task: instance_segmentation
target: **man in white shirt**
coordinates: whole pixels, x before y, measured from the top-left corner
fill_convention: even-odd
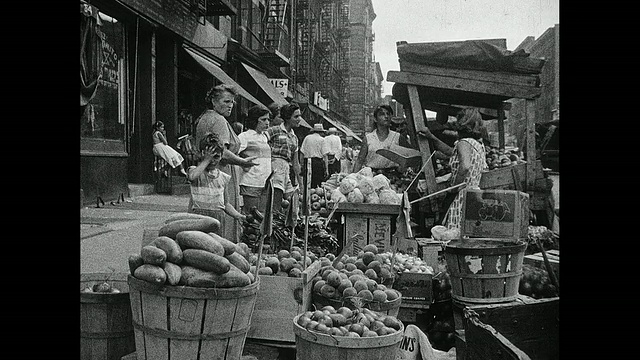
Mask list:
[[[316,123],[310,133],[304,139],[301,146],[300,151],[302,159],[301,159],[303,166],[303,182],[306,190],[307,178],[307,159],[311,158],[311,188],[319,187],[324,180],[326,180],[328,171],[327,162],[327,156],[323,151],[324,137],[325,131],[321,123]]]
[[[339,173],[341,169],[341,163],[340,161],[342,153],[342,145],[340,137],[338,135],[338,131],[335,127],[331,127],[328,131],[328,136],[324,138],[323,149],[322,153],[326,154],[326,165],[328,169],[328,173],[327,177],[335,173]]]

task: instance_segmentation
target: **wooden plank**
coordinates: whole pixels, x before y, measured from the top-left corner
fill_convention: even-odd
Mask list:
[[[465,351],[467,359],[482,360],[532,360],[529,356],[512,343],[504,336],[488,325],[484,324],[475,318],[474,321],[468,321],[465,330],[466,347]]]
[[[305,311],[297,300],[296,295],[301,296],[303,289],[302,278],[292,278],[263,275],[259,275],[261,283],[256,302],[250,330],[249,329],[248,337],[268,340],[293,342],[295,339],[292,328],[291,319],[300,313]]]
[[[532,191],[535,184],[535,172],[534,159],[536,159],[535,129],[536,111],[536,101],[527,99],[525,104],[526,108],[526,161],[527,159],[526,168],[526,182],[527,184],[526,191]]]
[[[205,310],[202,334],[218,334],[232,331],[234,317],[238,299],[218,299],[216,300],[207,300]],[[227,337],[220,339],[214,339],[201,341],[200,358],[220,358],[224,359],[224,354],[226,353],[229,340]]]
[[[478,320],[494,329],[507,339],[520,350],[527,354],[532,360],[543,359],[557,359],[559,354],[559,297],[524,302],[518,301],[505,304],[479,305],[468,306],[478,314]],[[469,331],[472,325],[468,320],[466,324],[468,346],[472,346]]]
[[[514,177],[512,173],[514,169],[517,173],[517,177],[520,181],[521,188],[525,190],[527,183],[527,167],[526,163],[522,163],[505,167],[483,172],[481,178],[479,186],[482,189],[508,189],[515,190]],[[533,167],[534,169],[534,176],[536,181],[545,180],[542,164],[540,160],[536,160]]]
[[[426,194],[434,193],[437,189],[437,185],[435,179],[435,174],[433,164],[433,160],[429,160],[432,152],[430,148],[429,141],[423,137],[417,136],[418,144],[418,149],[422,156],[422,163],[424,164],[431,161],[431,166],[424,166],[424,171],[427,188]],[[409,85],[407,88],[409,96],[412,116],[406,120],[408,120],[408,126],[412,126],[412,122],[416,133],[422,131],[426,130],[424,118],[424,111],[421,104],[416,86]],[[431,211],[438,212],[438,205],[437,201],[429,201],[431,206]]]
[[[338,204],[336,212],[339,213],[375,214],[398,215],[400,211],[400,205],[380,204],[356,203],[340,202]]]
[[[476,80],[516,85],[536,87],[540,85],[540,80],[538,75],[529,75],[504,72],[496,72],[473,70],[446,68],[408,62],[404,61],[399,62],[401,72],[402,71],[429,74],[434,75]]]
[[[504,125],[505,113],[503,109],[499,109],[497,110],[498,120],[498,130],[499,148],[504,150],[505,146],[505,130]]]
[[[311,308],[312,281],[322,266],[318,261],[307,268],[303,273],[302,278],[294,278],[260,275],[260,288],[258,292],[247,338],[291,343],[295,342],[295,336],[292,328],[291,319],[297,315]]]
[[[389,71],[387,75],[387,81],[411,85],[454,90],[462,92],[467,92],[487,94],[511,98],[534,99],[541,95],[541,88],[509,84],[503,84],[492,82],[478,80],[464,79],[411,72]]]
[[[193,335],[200,335],[202,314],[204,307],[205,301],[203,300],[176,298],[169,298],[170,320],[171,330],[179,333]],[[198,341],[186,340],[170,339],[171,358],[178,360],[185,360],[193,358],[198,352]]]
[[[167,297],[159,295],[146,293],[141,293],[142,303],[142,311],[143,323],[145,327],[165,330],[169,330],[167,325]],[[147,359],[162,360],[168,360],[168,340],[145,333],[145,348]]]
[[[463,330],[455,330],[455,340],[456,356],[456,360],[466,360],[466,344],[465,331]]]
[[[141,292],[136,290],[130,290],[130,299],[132,310],[132,319],[135,323],[139,324],[143,324],[142,313],[142,301]],[[143,331],[138,329],[134,328],[134,332],[136,347],[137,358],[141,360],[146,360],[145,351],[146,346],[145,341],[145,337]]]

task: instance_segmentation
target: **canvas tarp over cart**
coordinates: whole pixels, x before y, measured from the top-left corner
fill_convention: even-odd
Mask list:
[[[427,161],[432,150],[427,139],[415,135],[420,131],[427,131],[424,109],[453,116],[461,109],[467,107],[478,107],[485,120],[497,118],[500,138],[500,146],[504,148],[504,124],[505,112],[510,105],[507,100],[517,98],[526,100],[526,134],[526,163],[487,172],[482,176],[481,189],[512,189],[530,193],[532,210],[543,210],[547,207],[551,189],[544,188],[545,180],[540,161],[536,161],[535,130],[536,107],[535,102],[541,93],[539,75],[545,60],[530,57],[522,51],[513,53],[505,49],[499,40],[471,40],[469,41],[429,43],[414,43],[398,42],[397,49],[401,71],[388,71],[387,81],[394,82],[393,97],[404,106],[413,147],[420,151],[423,163]],[[436,183],[433,165],[424,167],[428,195],[440,189]],[[447,209],[439,209],[438,201],[431,201],[423,207],[426,213],[438,214]]]

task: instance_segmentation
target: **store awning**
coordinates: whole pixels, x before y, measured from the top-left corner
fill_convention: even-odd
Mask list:
[[[244,63],[242,64],[249,74],[256,82],[263,91],[276,103],[281,106],[289,103],[275,88],[267,77],[263,72],[252,67]]]
[[[238,92],[238,94],[253,103],[264,106],[264,105],[254,97],[238,84],[227,74],[217,65],[213,62],[200,55],[194,51],[186,47],[183,47],[191,57],[216,78],[223,83],[231,85],[235,87]]]
[[[362,142],[362,139],[358,136],[350,129],[345,125],[341,123],[336,120],[334,120],[323,114],[323,118],[339,130],[343,132],[346,136],[350,136],[359,141],[360,142]]]

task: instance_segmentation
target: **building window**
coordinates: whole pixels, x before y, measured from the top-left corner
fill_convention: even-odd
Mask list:
[[[81,120],[80,125],[81,151],[106,152],[125,152],[125,131],[127,103],[125,53],[125,27],[122,22],[106,14],[99,13],[100,22],[88,30],[96,33],[90,38],[93,43],[88,46],[86,51],[100,52],[91,54],[91,57],[98,60],[93,64],[99,75],[95,93],[86,106],[81,107]]]

